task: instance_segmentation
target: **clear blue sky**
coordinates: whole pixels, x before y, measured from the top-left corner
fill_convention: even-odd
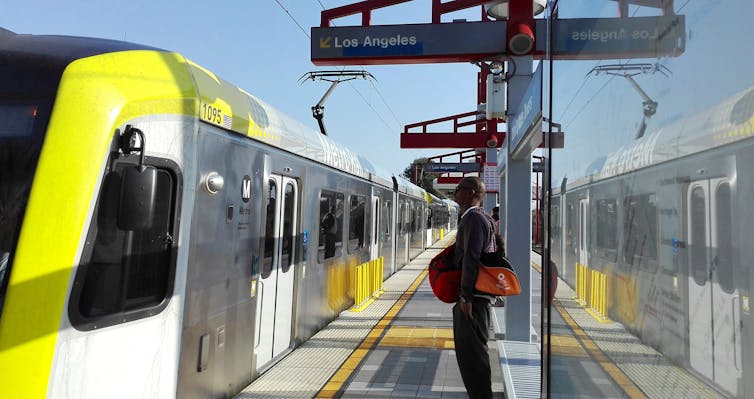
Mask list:
[[[326,82],[297,81],[305,72],[331,68],[315,67],[310,60],[309,28],[319,25],[321,10],[354,3],[359,0],[216,0],[211,2],[191,0],[87,0],[1,0],[0,5],[0,26],[18,33],[75,35],[126,40],[178,52],[261,98],[292,117],[317,128],[310,109],[329,88]],[[374,66],[365,67],[377,78],[376,82],[358,80],[340,85],[325,103],[325,121],[332,138],[360,153],[390,172],[399,173],[416,158],[454,152],[458,149],[409,150],[399,149],[399,134],[406,124],[472,111],[476,108],[476,66],[464,63],[441,64]],[[659,60],[673,71],[672,78],[643,76],[638,78],[648,93],[662,101],[662,107],[648,128],[656,130],[664,119],[673,119],[716,102],[749,85],[751,62],[745,54],[735,51],[737,41],[718,41],[717,37],[750,37],[752,29],[745,19],[751,16],[736,11],[747,7],[748,0],[727,0],[731,4],[723,5],[713,0],[686,2],[680,7],[687,16],[688,48],[682,58]],[[568,61],[557,64],[558,76],[554,101],[555,120],[564,124],[571,168],[579,167],[578,160],[592,157],[572,154],[580,150],[605,154],[631,141],[635,126],[620,130],[614,126],[597,126],[589,115],[612,113],[617,118],[630,118],[622,124],[634,123],[641,111],[638,97],[628,84],[602,77],[586,77],[590,69],[601,63],[616,63],[620,60]],[[372,24],[430,23],[431,18],[431,0],[414,0],[410,2],[374,11]],[[604,0],[569,0],[561,3],[561,18],[617,16],[617,2]],[[475,8],[444,16],[443,22],[459,19],[478,20],[480,11]],[[732,73],[718,74],[703,71],[717,71],[719,60],[733,57],[737,60],[727,64]],[[631,6],[630,15],[659,15],[657,10]],[[360,25],[360,15],[334,21],[336,26]],[[611,132],[590,134],[594,129]],[[616,108],[618,98],[626,104]]]
[[[35,0],[31,1],[3,0],[0,4],[0,26],[18,33],[72,35],[107,38],[140,43],[178,52],[264,100],[289,115],[316,128],[310,109],[330,87],[324,82],[297,82],[306,72],[328,68],[314,66],[310,60],[309,28],[319,25],[321,10],[353,3],[357,0],[247,0],[241,1],[147,0]],[[386,170],[399,173],[416,158],[459,151],[455,149],[425,150],[405,150],[399,148],[399,135],[405,124],[471,111],[476,108],[476,66],[468,63],[416,65],[372,66],[365,68],[376,77],[376,83],[360,80],[340,85],[325,103],[325,121],[332,138],[366,156]],[[431,19],[431,0],[416,0],[373,12],[372,24],[428,23]],[[446,22],[456,18],[480,19],[477,8],[445,16]],[[360,25],[359,16],[334,21],[336,26]]]

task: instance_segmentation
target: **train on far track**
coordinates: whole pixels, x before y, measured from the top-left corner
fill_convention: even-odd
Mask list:
[[[0,395],[4,398],[231,398],[268,367],[350,307],[372,294],[359,287],[375,287],[457,226],[458,205],[432,196],[404,179],[379,170],[373,163],[176,53],[125,42],[77,37],[22,35],[0,30]]]
[[[734,397],[754,397],[754,318],[751,305],[754,254],[754,88],[749,88],[728,98],[717,106],[654,131],[613,153],[594,160],[584,174],[566,178],[553,190],[551,212],[551,255],[561,275],[594,308],[605,316],[622,323],[642,340],[726,395]]]

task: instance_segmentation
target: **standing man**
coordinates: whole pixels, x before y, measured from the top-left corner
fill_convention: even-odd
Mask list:
[[[461,285],[461,296],[453,308],[453,324],[455,352],[461,375],[468,394],[471,399],[485,399],[492,398],[490,361],[487,346],[491,300],[495,298],[475,292],[475,286],[477,278],[481,253],[494,251],[493,221],[481,206],[486,191],[484,183],[478,177],[465,177],[459,183],[454,193],[455,201],[460,205],[462,214],[457,232],[454,259],[462,270]]]

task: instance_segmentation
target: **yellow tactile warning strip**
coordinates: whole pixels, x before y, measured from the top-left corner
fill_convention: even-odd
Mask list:
[[[427,275],[429,271],[423,270],[385,315],[368,334],[367,336],[326,383],[323,387],[315,396],[317,398],[334,398],[342,390],[345,383],[357,369],[360,364],[373,348],[377,345],[378,341],[390,324],[393,319],[405,305],[410,298]]]
[[[588,356],[583,347],[575,337],[563,335],[551,335],[550,339],[551,355],[556,356],[583,357]]]
[[[607,358],[607,357],[597,345],[575,321],[560,303],[555,301],[553,305],[569,326],[573,330],[575,338],[586,351],[620,387],[629,398],[636,399],[648,398],[640,388],[614,363]],[[555,341],[550,347],[555,347]]]
[[[402,347],[421,348],[454,349],[453,332],[452,328],[431,328],[421,327],[393,326],[388,330],[379,342],[379,346]]]

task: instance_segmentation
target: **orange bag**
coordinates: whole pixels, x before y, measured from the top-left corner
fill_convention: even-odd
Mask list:
[[[495,241],[498,252],[483,253],[480,259],[479,269],[475,289],[484,293],[496,296],[506,296],[517,295],[521,293],[521,289],[519,280],[508,259],[504,256],[504,252],[501,240],[499,236],[495,234]]]
[[[477,280],[475,285],[475,289],[484,293],[496,296],[506,296],[517,295],[521,293],[520,283],[514,270],[510,268],[510,264],[505,261],[509,267],[499,266],[500,267],[491,266],[487,266],[480,264]]]

